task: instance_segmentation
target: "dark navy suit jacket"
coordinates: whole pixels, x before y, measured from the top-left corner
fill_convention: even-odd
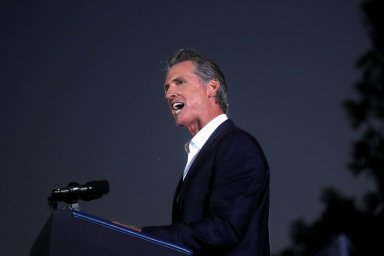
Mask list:
[[[213,256],[226,255],[246,255],[263,256],[270,255],[269,248],[269,230],[268,226],[269,206],[269,166],[258,142],[249,134],[235,126],[231,120],[226,120],[213,133],[197,155],[185,179],[178,184],[174,198],[172,216],[172,224],[165,226],[154,226],[141,228],[144,233],[151,234],[163,239],[189,247],[193,250],[195,255],[209,255]]]

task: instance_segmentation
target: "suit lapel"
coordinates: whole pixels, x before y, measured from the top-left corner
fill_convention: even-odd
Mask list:
[[[189,179],[194,176],[194,173],[198,171],[198,167],[206,155],[209,150],[215,143],[217,139],[223,135],[233,127],[234,127],[233,121],[230,119],[228,119],[219,125],[211,135],[199,152],[196,157],[189,170],[184,180],[184,184]]]
[[[178,216],[180,216],[179,212],[180,210],[180,206],[181,204],[179,203],[180,199],[179,200],[181,188],[183,183],[183,177],[181,177],[176,188],[176,189],[173,200],[172,214],[172,218],[173,222],[179,221],[178,220]]]
[[[188,187],[189,183],[198,172],[200,168],[199,167],[203,161],[207,154],[210,148],[215,144],[216,140],[234,127],[235,127],[233,121],[230,119],[228,119],[219,125],[206,142],[202,148],[199,152],[191,166],[184,180],[181,178],[178,184],[174,198],[173,217],[178,216],[178,213],[181,208],[182,203],[184,199],[185,192]]]

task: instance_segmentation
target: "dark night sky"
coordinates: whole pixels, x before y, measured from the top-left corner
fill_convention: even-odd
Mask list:
[[[205,1],[139,1],[45,1],[12,1],[0,3],[0,171],[0,199],[2,203],[0,238],[0,255],[26,255],[50,213],[46,200],[52,188],[65,187],[71,181],[82,183],[99,179],[109,179],[111,192],[100,200],[81,203],[81,209],[94,215],[136,225],[169,224],[171,200],[176,183],[182,172],[186,159],[183,149],[184,143],[191,137],[186,130],[176,127],[165,103],[162,86],[164,77],[164,61],[178,48],[194,48],[216,61],[225,73],[229,84],[230,116],[237,125],[252,133],[262,144],[271,166],[271,195],[270,224],[272,253],[289,244],[289,226],[292,220],[302,217],[309,222],[321,214],[322,206],[319,199],[323,188],[333,186],[348,195],[359,195],[372,186],[367,178],[354,179],[346,170],[351,142],[355,135],[350,128],[346,114],[342,108],[342,101],[353,94],[352,86],[361,75],[355,67],[356,60],[369,46],[357,0],[293,1],[225,1],[219,0]]]

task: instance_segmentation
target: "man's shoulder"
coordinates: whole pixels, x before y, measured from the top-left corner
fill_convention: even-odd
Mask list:
[[[260,144],[256,138],[250,133],[241,128],[237,127],[231,119],[228,119],[219,126],[210,137],[207,142],[209,148],[213,149],[217,147],[222,148],[231,147],[236,146],[236,148],[249,147],[255,148],[257,150],[261,150]]]
[[[235,123],[231,120],[233,119],[228,119],[220,125],[215,132],[216,133],[217,131],[217,137],[219,138],[238,137],[242,137],[257,141],[256,140],[255,138],[252,134],[245,130],[235,125]]]

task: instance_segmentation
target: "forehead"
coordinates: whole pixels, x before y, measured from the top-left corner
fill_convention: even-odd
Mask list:
[[[176,78],[182,76],[187,76],[194,75],[195,67],[192,61],[185,61],[181,62],[172,66],[168,71],[166,75],[166,83],[168,83],[175,79]]]

